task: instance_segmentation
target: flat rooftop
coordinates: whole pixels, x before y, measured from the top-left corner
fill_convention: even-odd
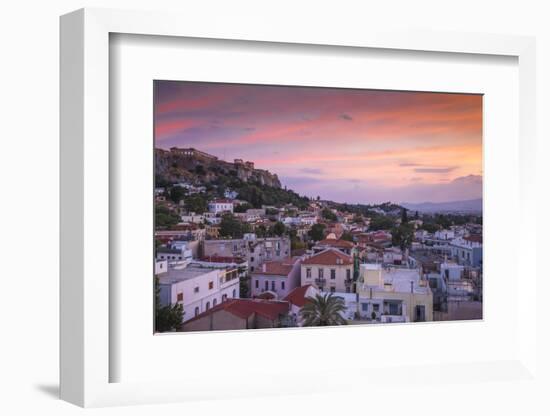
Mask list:
[[[193,266],[189,266],[184,268],[169,268],[167,272],[156,275],[159,279],[159,283],[164,284],[171,284],[180,282],[188,280],[204,275],[208,274],[212,272],[216,272],[220,269]]]

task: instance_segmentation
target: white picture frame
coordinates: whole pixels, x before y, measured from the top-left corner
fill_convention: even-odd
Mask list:
[[[344,382],[325,387],[312,378],[309,385],[291,380],[283,373],[266,373],[270,383],[260,385],[242,380],[229,387],[224,379],[193,379],[191,383],[183,377],[179,381],[113,382],[110,366],[119,358],[111,347],[110,309],[114,308],[109,277],[112,266],[109,249],[112,220],[109,190],[114,161],[109,157],[110,113],[109,36],[114,33],[136,35],[215,39],[309,45],[328,45],[341,48],[372,48],[390,50],[428,51],[443,54],[503,55],[517,58],[519,70],[519,212],[534,212],[536,197],[532,179],[535,167],[535,42],[533,38],[516,36],[458,33],[403,32],[356,28],[332,33],[314,25],[306,32],[300,27],[284,27],[270,23],[240,25],[238,32],[230,22],[219,21],[207,26],[203,20],[177,14],[91,9],[83,9],[61,17],[61,340],[61,398],[81,406],[97,406],[168,402],[217,397],[237,397],[242,395],[341,391],[350,387]],[[535,241],[536,224],[534,215],[522,215],[518,233],[518,265],[524,273],[524,281],[531,290],[519,290],[517,296],[519,320],[517,354],[506,360],[465,363],[442,362],[436,366],[419,364],[418,368],[370,368],[369,375],[380,380],[389,380],[388,374],[403,379],[406,385],[412,385],[419,374],[423,380],[439,376],[446,370],[456,378],[477,380],[500,376],[519,381],[536,378],[537,321],[524,318],[536,304],[535,293],[537,274],[535,263],[529,261],[528,245],[520,242]],[[346,380],[356,371],[343,368],[328,371]],[[321,339],[324,335],[317,331],[307,335]]]

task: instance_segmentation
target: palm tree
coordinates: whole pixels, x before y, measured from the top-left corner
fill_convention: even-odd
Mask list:
[[[301,316],[304,320],[303,326],[327,326],[346,325],[347,322],[340,313],[346,310],[344,300],[340,297],[335,296],[331,293],[307,298],[308,302],[304,305],[300,312]]]

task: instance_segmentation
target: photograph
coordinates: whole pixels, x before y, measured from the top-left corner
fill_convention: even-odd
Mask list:
[[[182,81],[154,80],[154,92],[154,230],[154,333],[159,333],[432,322],[483,320],[483,95],[463,93]]]

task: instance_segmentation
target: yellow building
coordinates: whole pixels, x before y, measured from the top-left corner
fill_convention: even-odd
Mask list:
[[[410,269],[398,267],[384,267],[380,264],[362,264],[360,268],[360,275],[357,290],[359,302],[358,311],[362,319],[376,320],[378,322],[417,322],[433,320],[433,295],[426,280],[421,279],[419,269]]]

